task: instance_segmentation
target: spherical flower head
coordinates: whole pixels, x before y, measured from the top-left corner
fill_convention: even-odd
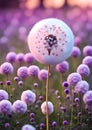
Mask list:
[[[76,38],[75,36],[74,42],[75,47],[76,46],[80,45],[82,40],[81,37],[77,36]]]
[[[83,50],[83,55],[86,56],[92,56],[92,46],[88,45],[84,47]]]
[[[29,65],[28,71],[28,75],[33,77],[37,77],[38,75],[39,70],[40,71],[39,67],[35,65],[31,65],[30,67]]]
[[[48,113],[49,115],[53,113],[54,109],[54,107],[52,103],[53,102],[48,101]],[[43,114],[46,114],[46,101],[42,103],[41,106],[41,110]]]
[[[35,59],[41,63],[46,64],[57,64],[61,62],[70,56],[71,54],[74,43],[74,37],[72,32],[70,28],[62,21],[58,19],[53,18],[49,18],[40,21],[36,24],[34,26],[30,32],[28,36],[28,45],[31,52]]]
[[[0,73],[4,75],[8,75],[12,74],[14,69],[11,63],[6,62],[4,63],[0,66]]]
[[[63,123],[63,125],[68,125],[68,121],[66,120],[64,120]]]
[[[22,53],[18,53],[16,56],[16,61],[20,63],[24,61],[24,54]]]
[[[17,71],[17,75],[21,78],[24,79],[28,77],[28,68],[25,66],[20,67]]]
[[[64,61],[56,65],[56,67],[55,67],[57,72],[64,73],[68,71],[69,69],[69,63],[66,61]]]
[[[29,124],[25,124],[22,128],[22,130],[35,130],[37,129],[33,126]]]
[[[88,77],[90,75],[90,71],[89,67],[85,64],[80,64],[77,68],[77,73],[78,73],[83,77]]]
[[[8,93],[4,90],[0,89],[0,101],[5,99],[8,100]]]
[[[34,62],[35,60],[32,54],[30,53],[26,53],[24,56],[24,61],[29,64],[30,62],[30,64]]]
[[[67,82],[68,82],[70,86],[75,86],[78,82],[82,80],[82,78],[80,74],[76,72],[69,74],[69,76],[67,78]]]
[[[83,97],[83,100],[85,104],[91,104],[92,106],[92,90],[90,90],[86,92]]]
[[[6,100],[2,100],[1,102],[0,100],[0,113],[2,113],[6,114],[11,113],[12,109],[12,105],[10,101]]]
[[[13,112],[17,114],[22,114],[26,112],[27,110],[27,104],[24,102],[20,100],[17,100],[13,103],[12,108]]]
[[[73,46],[72,53],[71,55],[74,57],[77,57],[81,55],[81,51],[78,47],[75,46],[74,48]]]
[[[90,68],[92,67],[92,56],[86,56],[82,61],[82,63],[88,65],[89,69]]]
[[[42,81],[47,79],[48,73],[49,72],[45,69],[43,69],[39,71],[38,75],[38,79]]]
[[[30,90],[26,90],[22,92],[21,96],[21,100],[27,104],[29,105],[33,104],[36,100],[36,94]]]
[[[53,121],[52,124],[53,127],[56,127],[57,126],[57,122],[55,121]]]
[[[89,85],[87,81],[83,80],[79,81],[75,86],[75,92],[82,94],[86,93],[89,89]]]
[[[6,60],[7,62],[14,63],[16,60],[16,53],[14,52],[9,52],[6,56]]]

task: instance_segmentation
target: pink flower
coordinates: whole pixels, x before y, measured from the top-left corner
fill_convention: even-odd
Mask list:
[[[29,48],[32,54],[36,60],[44,64],[56,64],[61,62],[70,56],[71,54],[74,43],[74,38],[73,34],[71,30],[63,21],[53,18],[48,18],[50,19],[45,19],[40,21],[33,27],[28,36],[28,42]]]

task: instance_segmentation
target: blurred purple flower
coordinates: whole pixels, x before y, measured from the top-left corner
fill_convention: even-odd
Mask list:
[[[57,122],[55,121],[53,121],[52,124],[53,127],[56,127],[57,126]]]
[[[6,60],[7,62],[14,63],[16,60],[16,53],[14,52],[9,52],[6,56]]]
[[[0,89],[0,101],[6,99],[7,101],[8,97],[8,93],[4,90]]]
[[[28,71],[28,75],[30,76],[37,77],[40,70],[38,66],[34,65],[30,65],[32,66],[29,66]]]
[[[23,62],[24,62],[24,54],[22,53],[18,53],[16,56],[16,61],[20,63]]]
[[[64,120],[63,123],[64,126],[68,125],[68,121],[66,120]]]
[[[83,50],[83,55],[86,56],[92,56],[92,46],[88,45],[84,47]]]
[[[17,114],[22,114],[26,112],[27,110],[27,104],[24,102],[20,100],[17,100],[13,103],[12,108],[13,112]]]
[[[48,73],[49,72],[45,69],[43,69],[39,71],[38,75],[38,79],[42,81],[47,79]]]
[[[88,104],[92,105],[92,90],[90,90],[86,92],[83,97],[83,100],[85,104]]]
[[[77,36],[76,38],[75,36],[74,42],[75,47],[76,46],[80,45],[82,40],[81,37]]]
[[[81,51],[78,47],[74,46],[72,50],[72,54],[70,54],[74,57],[77,57],[81,55]]]
[[[92,56],[86,56],[82,61],[82,63],[88,65],[89,69],[90,68],[92,67]]]
[[[37,129],[33,126],[29,124],[25,124],[22,128],[22,130],[35,130]]]
[[[26,53],[24,56],[24,61],[29,64],[32,64],[35,60],[32,54],[30,53]]]
[[[23,66],[19,68],[18,67],[17,74],[20,78],[24,79],[28,77],[28,68],[25,66]]]

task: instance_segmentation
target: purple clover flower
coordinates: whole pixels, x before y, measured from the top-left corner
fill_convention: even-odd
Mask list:
[[[85,104],[91,104],[92,106],[92,90],[90,90],[86,92],[83,96],[83,100]]]
[[[67,81],[65,81],[61,84],[66,88],[69,86],[69,85]]]
[[[54,109],[54,107],[52,103],[53,102],[48,101],[48,113],[49,115],[53,113]],[[46,102],[43,102],[41,105],[41,110],[43,114],[46,114]]]
[[[18,84],[19,86],[23,86],[23,81],[19,81]]]
[[[92,56],[86,56],[82,61],[82,63],[88,65],[89,69],[90,68],[92,67]]]
[[[83,55],[86,56],[92,56],[92,46],[88,45],[84,47],[83,50]]]
[[[10,101],[6,100],[2,100],[1,102],[0,100],[0,113],[2,113],[6,114],[11,113],[12,109],[12,105]]]
[[[89,89],[89,85],[87,81],[83,80],[79,81],[75,86],[75,92],[82,94],[86,93]]]
[[[73,46],[72,54],[70,54],[74,57],[77,57],[81,55],[81,52],[79,48],[75,46],[74,48]]]
[[[24,61],[29,64],[29,63],[32,64],[35,60],[32,54],[30,53],[26,53],[24,56]]]
[[[44,64],[57,64],[63,61],[71,55],[71,53],[74,43],[74,37],[72,32],[70,28],[62,21],[58,19],[52,18],[48,18],[50,19],[45,19],[40,21],[35,25],[34,26],[30,32],[28,36],[28,42],[29,48],[32,54],[36,60]]]
[[[30,76],[37,77],[38,75],[39,70],[40,71],[39,67],[35,65],[31,65],[30,67],[29,65],[28,72],[29,77]]]
[[[22,128],[22,130],[35,130],[37,129],[33,126],[29,124],[25,124]]]
[[[88,77],[90,75],[90,71],[89,67],[85,64],[80,64],[77,68],[77,73],[78,73],[83,77]]]
[[[68,71],[69,69],[69,63],[66,61],[64,61],[56,65],[56,67],[55,67],[57,72],[64,73]]]
[[[75,47],[76,46],[80,45],[82,40],[81,37],[77,36],[76,38],[75,36],[74,42]]]
[[[16,56],[16,61],[20,63],[23,62],[24,62],[24,54],[22,53],[18,53]]]
[[[48,73],[49,72],[45,69],[43,69],[39,71],[38,75],[38,79],[42,81],[47,79]]]
[[[53,121],[52,124],[53,127],[56,127],[57,126],[57,122],[55,121]]]
[[[14,52],[9,52],[6,56],[6,60],[7,62],[14,63],[16,60],[16,53]]]
[[[0,73],[4,75],[8,75],[12,74],[14,69],[13,68],[12,64],[7,62],[3,63],[0,67]]]
[[[44,123],[40,123],[40,127],[42,130],[45,126],[45,124]]]
[[[8,100],[8,93],[4,90],[0,89],[0,101],[5,99]]]
[[[28,77],[28,68],[25,66],[20,67],[17,71],[17,75],[22,79],[24,79]]]
[[[24,102],[20,100],[17,100],[13,103],[12,108],[13,112],[17,114],[22,114],[26,112],[27,110],[27,104]]]
[[[64,120],[63,123],[64,126],[68,125],[68,121],[66,120]]]
[[[75,86],[78,82],[82,80],[82,78],[80,74],[75,72],[70,74],[69,75],[67,78],[67,82],[68,82],[70,86]]]
[[[36,96],[35,93],[30,90],[26,90],[22,92],[21,96],[21,100],[27,104],[29,105],[33,104],[36,100]]]

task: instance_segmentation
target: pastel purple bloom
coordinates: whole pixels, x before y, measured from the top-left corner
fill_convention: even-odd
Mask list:
[[[88,77],[90,75],[90,71],[89,67],[85,64],[80,64],[77,68],[77,73],[78,73],[83,77]]]
[[[57,122],[55,121],[53,121],[52,124],[53,127],[56,127],[57,126]]]
[[[13,68],[12,64],[7,62],[3,63],[0,67],[0,73],[4,75],[8,75],[12,74],[14,69]]]
[[[17,100],[13,103],[12,108],[13,112],[17,114],[22,114],[26,112],[27,110],[27,104],[24,102],[20,100]]]
[[[65,81],[61,84],[66,88],[69,86],[69,85],[67,81]]]
[[[8,93],[4,90],[0,89],[0,101],[6,99],[7,101],[8,97]]]
[[[16,61],[20,63],[24,61],[24,54],[22,53],[18,53],[16,56]]]
[[[81,37],[77,37],[79,36],[75,37],[74,42],[75,47],[76,46],[80,45],[82,40]]]
[[[26,103],[26,104],[31,105],[36,101],[36,94],[30,90],[26,90],[22,92],[21,96],[21,100]]]
[[[73,46],[72,53],[71,55],[74,57],[77,57],[81,55],[81,51],[78,47],[75,46],[74,48]]]
[[[54,107],[52,103],[53,102],[48,101],[48,113],[49,115],[53,113],[54,109]],[[43,114],[46,114],[46,101],[42,103],[41,106],[41,110]]]
[[[92,56],[86,56],[82,61],[82,63],[88,65],[89,69],[90,68],[92,67]]]
[[[39,71],[38,75],[38,79],[44,81],[42,80],[46,80],[48,75],[48,71],[45,69],[43,69]]]
[[[32,54],[30,53],[26,53],[24,56],[24,60],[26,63],[30,63],[30,64],[34,62],[35,60]]]
[[[75,86],[75,92],[82,94],[86,93],[89,89],[89,85],[87,81],[83,80],[79,81]]]
[[[66,61],[64,61],[56,65],[56,67],[55,67],[57,72],[64,73],[68,71],[69,69],[69,63]]]
[[[7,62],[14,63],[16,60],[16,53],[14,52],[9,52],[6,56],[6,58]]]
[[[78,82],[82,80],[82,78],[80,74],[76,72],[69,74],[69,76],[67,78],[67,82],[68,82],[70,86],[75,86]]]
[[[34,65],[30,65],[32,66],[29,66],[28,71],[28,75],[33,77],[37,77],[40,70],[38,66]]]
[[[22,130],[35,130],[37,129],[33,126],[29,124],[25,124],[22,128]]]
[[[63,123],[63,125],[68,125],[68,121],[66,120],[64,120]]]
[[[23,81],[20,80],[18,83],[19,86],[22,86],[23,85]]]
[[[1,102],[0,100],[0,113],[6,113],[7,114],[11,112],[12,110],[12,105],[10,101],[6,100],[2,100]]]
[[[85,104],[91,104],[92,106],[92,90],[90,90],[86,92],[83,97],[83,100]]]
[[[35,59],[40,62],[44,64],[57,64],[61,62],[67,58],[71,55],[71,53],[74,43],[74,37],[72,32],[70,28],[62,21],[58,19],[52,18],[47,18],[49,19],[44,19],[40,21],[36,24],[34,26],[30,32],[28,36],[28,45],[31,52]]]
[[[84,47],[83,50],[83,55],[86,56],[92,56],[92,46],[88,45]]]
[[[25,66],[20,67],[17,71],[17,75],[21,78],[24,79],[28,77],[28,68]]]

